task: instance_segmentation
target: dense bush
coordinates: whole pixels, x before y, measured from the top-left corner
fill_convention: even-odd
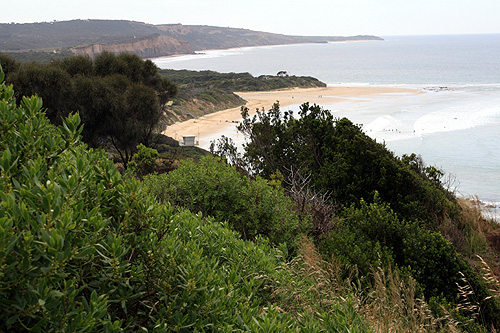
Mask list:
[[[339,259],[347,266],[355,266],[364,281],[370,280],[371,269],[382,263],[382,267],[393,267],[401,272],[403,276],[414,278],[417,282],[417,292],[419,296],[424,295],[426,300],[432,300],[437,303],[436,309],[449,304],[459,304],[464,301],[478,306],[479,322],[496,326],[500,325],[500,303],[494,299],[482,279],[458,253],[451,243],[443,238],[442,234],[421,228],[418,223],[400,220],[387,204],[379,202],[369,204],[362,200],[360,208],[351,207],[345,210],[343,214],[344,218],[336,225],[330,236],[320,242],[320,248],[325,257],[332,256]],[[471,293],[465,296],[460,294],[458,286],[469,286]],[[464,319],[462,324],[469,325],[468,320]],[[454,315],[461,317],[464,313]],[[476,313],[465,313],[472,316]]]
[[[137,152],[133,155],[132,160],[130,163],[130,167],[137,176],[142,178],[145,175],[154,172],[156,165],[156,160],[159,155],[157,149],[149,148],[141,144],[137,148]]]
[[[417,223],[399,220],[396,214],[385,204],[379,202],[371,204],[362,201],[360,208],[351,207],[344,212],[345,219],[339,222],[329,238],[323,242],[324,246],[331,246],[332,248],[324,248],[323,253],[332,253],[338,258],[342,258],[345,263],[357,266],[363,276],[369,275],[371,267],[375,265],[380,258],[386,266],[395,266],[411,274],[418,282],[422,292],[429,298],[444,295],[451,300],[455,300],[457,293],[454,286],[459,280],[460,263],[458,255],[451,244],[446,241],[438,232],[430,232],[419,227]]]
[[[72,111],[79,113],[84,124],[83,140],[92,147],[99,147],[103,141],[112,143],[120,156],[125,168],[130,160],[138,144],[152,145],[153,133],[162,130],[165,123],[163,109],[166,102],[176,94],[177,88],[172,82],[159,75],[159,70],[153,62],[130,54],[122,54],[116,55],[104,52],[99,55],[93,60],[84,56],[74,56],[44,64],[35,63],[19,64],[7,56],[0,56],[0,63],[9,69],[7,81],[16,85],[16,96],[19,103],[23,96],[37,95],[42,98],[47,109],[47,116],[53,123],[58,124]]]
[[[256,116],[249,117],[247,108],[242,110],[243,120],[238,129],[249,139],[240,166],[245,164],[256,174],[269,179],[278,171],[287,179],[294,172],[310,178],[314,190],[328,194],[332,201],[346,207],[339,217],[337,224],[326,239],[317,239],[322,253],[328,259],[332,254],[342,259],[345,265],[358,267],[362,277],[367,278],[372,266],[377,266],[380,258],[385,267],[395,266],[407,276],[413,276],[426,297],[443,297],[447,301],[457,305],[459,289],[456,284],[460,279],[459,271],[463,273],[475,292],[474,301],[481,305],[481,320],[500,328],[500,304],[488,297],[489,292],[470,265],[458,255],[456,248],[437,232],[446,219],[458,218],[459,213],[455,198],[440,183],[441,171],[432,167],[424,168],[420,160],[414,155],[398,158],[383,145],[376,142],[363,133],[360,127],[345,119],[335,119],[327,110],[307,104],[301,106],[298,119],[289,111],[281,112],[278,103],[268,112],[258,112]]]
[[[212,216],[221,221],[226,221],[246,239],[253,239],[258,235],[265,235],[275,244],[284,242],[293,248],[298,235],[303,232],[307,232],[308,224],[300,221],[294,212],[292,203],[281,190],[268,186],[267,181],[259,178],[253,181],[237,172],[235,168],[228,165],[222,160],[211,157],[203,157],[196,163],[191,160],[182,161],[177,170],[163,175],[146,177],[145,181],[151,193],[157,196],[160,200],[177,206],[184,207],[194,212],[201,212],[206,216]]]
[[[159,233],[164,232],[168,219],[168,207],[153,206],[153,201],[141,192],[137,183],[125,183],[104,153],[84,150],[79,144],[79,116],[71,116],[58,128],[51,126],[41,110],[41,101],[37,98],[25,98],[20,107],[16,107],[12,89],[3,85],[0,98],[1,164],[0,192],[2,203],[0,214],[0,256],[3,260],[0,281],[1,329],[10,331],[75,330],[91,331],[121,327],[138,327],[156,315],[157,311],[151,307],[162,297],[156,287],[160,283],[161,271],[149,270],[147,253],[157,246]]]
[[[224,223],[216,222],[185,210],[177,212],[167,204],[158,204],[139,183],[132,179],[125,182],[103,152],[87,150],[79,142],[79,116],[71,115],[58,127],[51,125],[41,110],[42,104],[39,98],[24,98],[20,107],[16,106],[13,89],[1,83],[0,91],[0,332],[57,331],[84,332],[107,331],[239,331],[313,331],[330,330],[346,332],[351,330],[366,331],[366,326],[351,303],[330,302],[312,312],[287,312],[289,307],[275,291],[282,285],[290,286],[289,291],[296,301],[294,308],[300,308],[299,296],[304,290],[314,290],[313,280],[294,274],[285,264],[283,252],[271,246],[267,240],[255,236],[255,242],[244,241]],[[308,304],[314,304],[315,299],[307,298]]]

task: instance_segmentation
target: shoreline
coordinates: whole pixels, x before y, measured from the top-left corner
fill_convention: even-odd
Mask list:
[[[247,92],[234,92],[248,102],[244,106],[248,108],[251,116],[255,114],[257,110],[269,110],[275,102],[279,101],[281,109],[294,105],[300,105],[306,102],[323,106],[344,103],[355,103],[370,102],[382,98],[391,98],[417,95],[427,93],[421,89],[377,86],[363,87],[355,86],[351,87],[331,86],[332,87],[309,88],[297,88],[267,91]],[[211,141],[226,133],[234,131],[241,118],[241,107],[237,107],[220,111],[190,120],[171,124],[161,133],[180,141],[183,135],[195,135],[200,147],[205,149],[209,147]]]
[[[243,46],[227,48],[214,49],[194,50],[194,53],[179,54],[175,54],[163,56],[146,58],[152,61],[165,58],[166,59],[188,56],[203,55],[207,53],[221,51],[229,51],[249,49],[263,47],[274,47],[294,45],[320,44],[341,43],[357,42],[372,41],[386,41],[381,37],[379,37],[383,39],[356,39],[331,41],[319,42],[301,42],[295,43],[275,44],[257,45]]]

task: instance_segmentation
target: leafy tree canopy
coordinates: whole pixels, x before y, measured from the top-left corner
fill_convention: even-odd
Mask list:
[[[7,80],[16,86],[16,96],[19,103],[24,96],[37,95],[42,98],[47,109],[47,116],[53,123],[57,124],[72,111],[79,112],[84,125],[83,140],[91,146],[98,146],[102,139],[110,139],[120,155],[125,167],[130,160],[136,147],[140,143],[150,145],[154,133],[162,130],[165,125],[163,112],[164,104],[177,93],[177,88],[172,82],[159,74],[159,70],[151,60],[144,61],[136,55],[126,54],[115,55],[104,51],[93,60],[84,56],[76,56],[54,61],[48,64],[30,63],[21,65],[7,56],[0,57],[0,62],[8,68]]]
[[[411,220],[418,219],[431,228],[436,219],[450,212],[452,196],[437,182],[428,178],[425,172],[418,173],[403,159],[398,158],[383,145],[370,138],[356,125],[346,118],[336,119],[330,113],[319,106],[306,103],[300,107],[299,118],[295,118],[291,111],[281,112],[279,104],[275,104],[269,112],[259,112],[251,118],[246,108],[242,110],[243,120],[238,129],[249,139],[245,147],[245,161],[253,172],[267,178],[278,171],[286,177],[292,170],[311,176],[312,183],[318,190],[330,193],[332,200],[347,205],[359,203],[361,199],[372,201],[376,193],[402,217]]]

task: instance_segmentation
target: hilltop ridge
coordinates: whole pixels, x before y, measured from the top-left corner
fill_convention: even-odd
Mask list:
[[[324,43],[334,41],[359,40],[383,40],[379,37],[373,36],[292,36],[234,28],[227,28],[211,26],[172,24],[154,25],[140,22],[121,20],[73,20],[69,21],[61,21],[19,24],[15,23],[5,24],[0,24],[0,52],[9,54],[22,60],[33,60],[25,55],[36,52],[47,55],[51,58],[72,54],[85,54],[93,57],[104,50],[114,53],[124,52],[133,53],[145,58],[186,54],[192,54],[196,51],[211,49],[223,49],[241,47],[291,44],[298,43]]]
[[[211,49],[222,49],[253,46],[276,45],[302,43],[323,43],[341,41],[364,40],[383,40],[379,37],[366,35],[350,36],[295,36],[271,33],[238,28],[225,28],[213,26],[170,24],[155,26],[168,35],[188,42],[192,48],[196,51]]]

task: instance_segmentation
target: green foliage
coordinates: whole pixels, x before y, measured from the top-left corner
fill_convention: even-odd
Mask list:
[[[156,165],[156,160],[159,156],[157,149],[149,148],[141,144],[137,146],[137,152],[133,156],[131,161],[130,166],[134,172],[137,176],[142,177],[150,173],[154,172]]]
[[[16,86],[18,103],[25,96],[36,94],[43,99],[44,105],[48,108],[47,115],[52,122],[57,124],[72,111],[80,112],[84,125],[83,140],[91,146],[96,148],[103,140],[110,139],[121,158],[125,168],[130,160],[136,147],[140,143],[151,146],[153,134],[162,130],[165,125],[163,110],[164,104],[177,93],[177,88],[172,82],[159,75],[159,69],[149,60],[145,61],[135,55],[125,54],[115,55],[104,51],[94,60],[84,56],[76,56],[54,61],[46,65],[32,63],[15,66],[5,58],[2,62],[8,63],[10,70],[6,79]]]
[[[244,241],[224,223],[219,223],[184,210],[176,212],[168,205],[161,205],[148,194],[148,189],[132,179],[125,182],[103,152],[87,150],[79,142],[79,115],[69,115],[59,127],[52,126],[41,111],[42,101],[36,97],[24,98],[20,107],[16,106],[13,88],[2,83],[0,91],[0,331],[81,331],[205,331],[289,331],[306,330],[367,331],[364,322],[355,311],[352,303],[340,304],[333,302],[312,314],[283,312],[282,299],[274,293],[283,284],[311,290],[315,287],[311,280],[298,277],[284,263],[283,252],[271,246],[266,239],[256,237],[254,242]],[[290,294],[300,294],[302,289],[290,287]],[[264,190],[264,182],[260,181],[254,191]]]
[[[457,254],[456,249],[437,232],[446,219],[459,218],[458,207],[454,198],[441,184],[442,172],[434,167],[424,167],[422,161],[414,155],[398,158],[383,145],[376,142],[363,133],[360,127],[345,119],[336,119],[327,111],[316,105],[311,106],[307,103],[301,106],[298,119],[294,118],[292,112],[281,112],[278,103],[268,112],[259,112],[253,118],[249,117],[247,108],[242,110],[243,120],[238,129],[249,139],[243,159],[255,173],[269,179],[278,171],[288,180],[293,171],[311,178],[311,184],[315,190],[328,193],[333,201],[346,207],[330,236],[319,241],[322,254],[329,259],[331,255],[338,256],[346,266],[355,265],[363,277],[367,278],[371,267],[378,266],[379,258],[384,266],[391,265],[396,267],[407,276],[411,275],[417,282],[426,298],[442,296],[450,303],[457,303],[459,272],[463,273],[476,294],[475,300],[481,307],[487,325],[500,326],[500,315],[493,315],[500,304],[490,300],[487,289],[478,279],[478,274]]]
[[[119,174],[103,153],[84,150],[78,143],[80,128],[78,115],[68,117],[59,128],[53,127],[40,111],[42,101],[35,97],[24,99],[20,108],[16,107],[11,88],[2,86],[1,96],[1,166],[0,193],[2,203],[0,213],[0,256],[2,260],[2,273],[0,277],[1,330],[18,331],[30,329],[35,331],[48,330],[115,330],[120,327],[134,326],[147,319],[152,304],[158,301],[157,294],[149,295],[159,276],[149,269],[145,260],[147,252],[154,244],[155,230],[163,230],[168,219],[168,209],[152,206],[153,202],[140,191],[137,183],[124,183]],[[149,211],[152,215],[148,219],[144,218]]]
[[[226,221],[246,239],[254,239],[258,235],[266,235],[274,244],[287,243],[290,249],[295,249],[297,236],[303,232],[307,232],[307,225],[300,221],[293,211],[293,205],[280,189],[269,186],[265,180],[258,178],[254,181],[238,173],[235,168],[228,165],[219,159],[211,157],[202,157],[197,164],[191,160],[182,161],[178,169],[170,173],[157,176],[149,176],[145,178],[145,183],[148,187],[150,192],[156,196],[162,201],[186,208],[194,212],[201,212],[206,216],[212,216],[221,221]]]
[[[198,71],[180,70],[162,69],[160,73],[167,76],[171,80],[175,82],[184,88],[192,89],[194,88],[201,89],[218,89],[228,91],[262,91],[298,87],[305,88],[327,86],[315,78],[309,77],[305,77],[289,76],[285,77],[266,75],[255,77],[248,73],[220,73],[212,71]]]
[[[356,204],[362,199],[372,202],[376,192],[383,201],[387,202],[396,213],[408,220],[418,220],[431,229],[435,229],[437,219],[450,213],[452,205],[448,198],[447,194],[435,180],[414,172],[383,145],[376,142],[363,133],[360,127],[345,119],[334,119],[330,112],[316,105],[311,106],[307,103],[301,106],[298,119],[294,119],[292,112],[282,112],[277,103],[267,112],[259,112],[252,119],[248,115],[248,110],[243,109],[243,121],[239,128],[250,140],[245,147],[245,157],[251,169],[267,179],[278,170],[286,176],[292,168],[306,175],[311,175],[312,183],[318,190],[331,193],[331,198],[345,205]]]
[[[418,224],[399,220],[397,216],[388,206],[381,203],[368,204],[363,201],[360,208],[351,207],[344,212],[345,218],[339,222],[329,238],[323,242],[324,246],[323,253],[333,253],[335,257],[341,258],[346,264],[357,265],[361,274],[367,276],[372,268],[380,259],[385,266],[396,266],[410,273],[418,282],[427,298],[444,294],[449,300],[455,300],[456,293],[455,284],[458,280],[460,267],[458,257],[451,244],[438,233],[419,228]]]

